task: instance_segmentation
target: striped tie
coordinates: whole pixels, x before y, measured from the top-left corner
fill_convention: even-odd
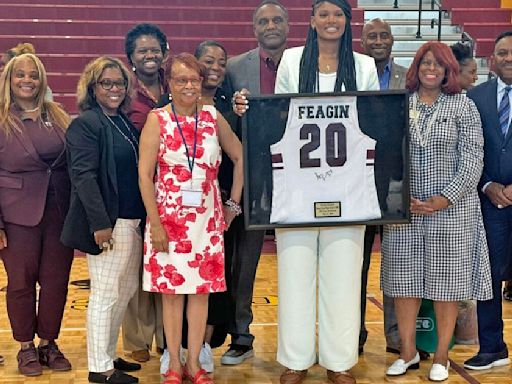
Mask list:
[[[509,92],[512,88],[511,86],[507,86],[504,93],[499,106],[498,113],[499,121],[502,134],[506,136],[508,130],[509,120],[510,107],[509,96]]]

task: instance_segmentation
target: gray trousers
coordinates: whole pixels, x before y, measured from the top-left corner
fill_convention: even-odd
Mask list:
[[[251,310],[255,277],[263,243],[265,231],[245,231],[243,216],[238,216],[232,223],[229,230],[224,234],[225,252],[226,278],[228,289],[231,295],[230,312],[230,318],[228,330],[231,336],[231,343],[241,345],[252,346],[254,338],[249,329],[253,319],[252,308]]]
[[[379,231],[380,226],[367,226],[365,231],[364,246],[361,290],[361,325],[359,339],[359,348],[363,347],[368,336],[368,332],[365,325],[366,301],[368,275],[371,259],[371,253],[376,233]],[[384,318],[384,329],[386,340],[386,346],[395,349],[400,350],[400,338],[398,330],[398,326],[394,306],[394,299],[383,294]]]
[[[156,346],[163,349],[165,345],[163,330],[163,318],[162,311],[161,294],[157,293],[143,291],[140,286],[129,302],[122,324],[123,350],[131,352],[141,350],[152,350],[153,342],[155,338]]]

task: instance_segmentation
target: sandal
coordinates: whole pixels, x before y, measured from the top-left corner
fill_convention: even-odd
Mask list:
[[[214,382],[212,378],[208,376],[207,372],[203,369],[199,370],[193,378],[191,374],[190,374],[185,366],[183,368],[183,375],[194,384],[214,384]]]
[[[182,384],[182,374],[176,371],[170,370],[169,370],[163,375],[165,379],[162,384]]]

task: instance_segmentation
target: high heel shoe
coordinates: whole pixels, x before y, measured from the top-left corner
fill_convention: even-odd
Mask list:
[[[163,373],[164,379],[164,380],[162,384],[182,384],[182,379],[183,375],[177,371],[171,370],[169,369],[164,375]]]
[[[189,373],[187,368],[185,365],[183,368],[183,375],[194,384],[214,384],[214,383],[213,379],[208,376],[206,371],[203,369],[201,369],[193,376]]]
[[[386,375],[391,376],[397,376],[402,375],[406,373],[408,369],[419,369],[419,365],[420,357],[418,351],[414,358],[408,362],[406,362],[402,359],[397,360],[386,370]]]

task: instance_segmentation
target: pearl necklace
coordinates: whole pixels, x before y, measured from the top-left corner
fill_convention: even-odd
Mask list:
[[[438,103],[433,111],[432,115],[428,121],[427,126],[424,132],[422,132],[419,126],[420,110],[416,107],[419,100],[419,96],[416,91],[412,96],[412,109],[410,112],[410,116],[413,121],[411,128],[414,135],[418,139],[419,145],[423,148],[427,146],[430,140],[432,129],[437,119],[439,112],[440,103]]]

